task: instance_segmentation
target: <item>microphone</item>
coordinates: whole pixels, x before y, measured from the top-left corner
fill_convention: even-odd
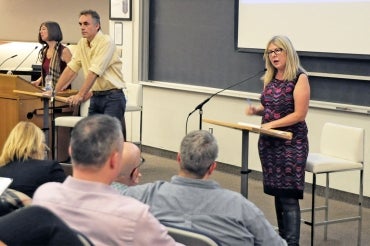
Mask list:
[[[0,65],[0,67],[7,61],[10,59],[11,59],[17,56],[17,55],[18,54],[14,55],[5,59]]]
[[[13,72],[17,70],[20,66],[21,65],[26,61],[24,60],[28,60],[27,59],[33,52],[35,50],[39,47],[37,46],[36,45],[32,51],[31,49],[31,52],[19,63],[13,71]],[[8,74],[12,74],[12,71],[10,70],[6,73]]]
[[[201,103],[190,113],[189,112],[189,116],[197,110],[201,110],[204,104],[205,104],[212,98],[222,92],[226,90],[239,85],[252,79],[261,74],[261,73],[266,71],[266,69],[260,71],[252,76],[242,80],[225,88],[220,90],[213,94],[209,97],[206,99]]]
[[[240,81],[225,88],[218,91],[207,98],[202,102],[198,105],[196,107],[192,112],[190,112],[187,118],[187,120],[188,122],[189,117],[197,110],[201,111],[200,112],[199,114],[200,114],[199,128],[201,131],[202,127],[202,116],[203,112],[202,108],[204,104],[205,104],[212,98],[222,92],[226,90],[241,84],[246,82],[256,77],[266,71],[266,69],[263,69],[263,70],[251,76]],[[187,122],[186,123],[186,135],[187,133]]]

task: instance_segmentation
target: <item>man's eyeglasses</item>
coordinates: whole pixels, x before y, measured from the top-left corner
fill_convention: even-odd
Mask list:
[[[283,49],[281,48],[275,48],[277,49],[267,51],[267,53],[270,57],[272,54],[278,55],[282,53]]]
[[[145,160],[144,158],[140,158],[140,163],[134,168],[130,174],[130,178],[132,178],[136,170],[138,170],[140,167],[141,166],[144,164]]]

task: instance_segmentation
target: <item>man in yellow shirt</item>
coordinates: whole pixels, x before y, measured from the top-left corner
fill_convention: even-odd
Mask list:
[[[78,43],[72,59],[69,63],[59,79],[55,89],[55,93],[59,92],[69,80],[73,78],[82,67],[85,79],[79,91],[76,95],[70,97],[69,101],[71,105],[75,106],[91,97],[89,111],[89,115],[98,114],[106,114],[118,118],[123,124],[123,129],[124,137],[126,136],[124,115],[126,104],[125,96],[122,90],[125,86],[122,73],[122,62],[120,59],[118,50],[110,36],[102,33],[99,14],[93,10],[84,10],[80,12],[79,23],[82,37]]]

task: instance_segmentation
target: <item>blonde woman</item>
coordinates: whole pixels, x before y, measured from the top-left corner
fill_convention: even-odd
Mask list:
[[[22,192],[32,198],[34,192],[39,186],[47,182],[62,182],[65,180],[66,176],[62,167],[58,162],[44,159],[47,146],[45,143],[45,137],[41,129],[31,122],[22,121],[17,124],[10,133],[4,145],[0,158],[0,176],[12,178],[13,181],[9,188]]]
[[[308,141],[308,129],[305,120],[309,107],[310,93],[310,89],[308,77],[306,72],[301,65],[298,55],[291,42],[287,37],[278,35],[272,38],[267,44],[263,57],[265,61],[266,71],[263,78],[264,84],[264,89],[261,95],[261,103],[257,106],[248,107],[246,110],[246,115],[257,115],[262,116],[262,128],[268,129],[272,128],[292,132],[293,136],[292,140],[285,140],[264,135],[260,135],[258,143],[259,155],[262,163],[264,192],[269,195],[274,196],[276,213],[279,230],[279,234],[287,241],[288,245],[299,245],[300,233],[300,212],[299,199],[303,199],[305,179],[305,166],[309,148]]]

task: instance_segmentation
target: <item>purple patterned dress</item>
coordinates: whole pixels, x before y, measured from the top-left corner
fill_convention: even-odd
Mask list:
[[[269,195],[287,197],[301,199],[303,198],[305,175],[305,167],[309,148],[307,135],[308,131],[306,123],[307,122],[303,121],[290,126],[280,128],[278,129],[294,133],[292,140],[287,140],[260,134],[258,145],[260,159],[262,164],[263,176],[264,192]],[[261,96],[261,102],[264,108],[262,123],[266,123],[275,120],[279,119],[293,112],[294,112],[294,101],[293,92],[300,73],[294,81],[284,81],[273,79],[265,88]]]

